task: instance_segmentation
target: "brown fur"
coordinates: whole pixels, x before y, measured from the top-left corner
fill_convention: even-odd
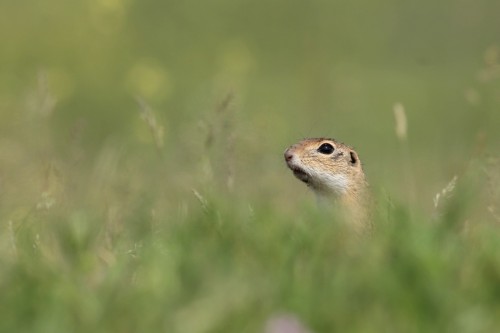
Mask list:
[[[351,147],[333,139],[325,138],[309,138],[294,144],[285,151],[285,161],[296,177],[307,184],[320,198],[339,203],[347,218],[356,225],[366,225],[368,220],[367,215],[369,202],[368,197],[368,186],[361,162],[356,151]]]

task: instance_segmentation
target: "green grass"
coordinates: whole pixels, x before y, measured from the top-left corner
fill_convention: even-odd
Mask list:
[[[19,2],[7,0],[0,2],[0,277],[0,332],[279,332],[270,328],[280,322],[298,322],[312,332],[496,332],[500,326],[500,111],[499,3],[487,0],[402,2],[394,0],[374,1],[138,1],[120,0]],[[334,216],[319,211],[312,194],[285,168],[283,150],[303,137],[331,136],[354,146],[362,159],[376,202],[373,234],[356,236]],[[407,138],[396,136],[393,107],[400,103],[407,118]],[[447,186],[456,175],[456,186]]]
[[[340,228],[330,218],[309,212],[294,220],[267,210],[242,211],[213,205],[205,212],[190,213],[188,217],[173,220],[161,219],[155,223],[132,217],[123,221],[125,229],[142,222],[149,226],[131,236],[126,230],[113,238],[109,233],[109,220],[83,212],[68,212],[69,219],[34,217],[33,223],[43,223],[42,227],[21,225],[13,233],[14,241],[2,252],[2,331],[57,332],[80,331],[130,331],[207,332],[260,331],[270,316],[284,312],[294,314],[315,331],[391,332],[493,332],[498,325],[500,281],[498,229],[481,225],[466,233],[456,229],[457,220],[439,221],[408,221],[404,211],[393,209],[388,220],[383,221],[372,235],[361,239]]]
[[[116,149],[107,147],[98,159],[91,174],[72,179],[72,168],[48,166],[43,175],[47,189],[32,205],[13,211],[2,229],[1,266],[1,313],[0,330],[7,332],[111,332],[154,331],[179,332],[260,332],[273,317],[285,314],[297,318],[314,332],[493,332],[500,324],[500,248],[498,224],[491,214],[472,215],[473,195],[467,195],[469,189],[476,197],[480,191],[460,184],[441,198],[433,217],[421,212],[411,219],[409,207],[378,194],[378,207],[374,217],[375,229],[371,235],[359,236],[328,214],[321,214],[313,204],[305,203],[295,208],[288,206],[284,212],[265,200],[246,201],[225,187],[225,182],[206,182],[207,190],[188,195],[179,201],[180,206],[170,205],[163,192],[168,183],[150,186],[159,177],[155,173],[129,171],[130,165],[135,165],[132,156],[118,158]],[[150,187],[134,187],[139,182]],[[307,191],[297,181],[298,189]]]

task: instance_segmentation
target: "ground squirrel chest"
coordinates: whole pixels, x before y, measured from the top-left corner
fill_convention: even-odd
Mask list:
[[[366,208],[367,184],[361,162],[355,150],[351,147],[332,139],[324,138],[309,138],[301,141],[291,146],[285,151],[284,156],[286,163],[295,176],[313,190],[319,197],[331,199],[336,202],[340,202],[353,215],[359,216],[364,215]]]

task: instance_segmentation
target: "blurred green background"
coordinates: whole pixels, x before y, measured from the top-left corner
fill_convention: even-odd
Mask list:
[[[401,192],[399,145],[394,134],[393,105],[399,102],[406,108],[409,126],[409,145],[415,160],[414,172],[431,183],[447,181],[465,165],[481,138],[488,147],[495,149],[500,141],[498,39],[500,3],[493,1],[427,1],[416,3],[393,1],[370,2],[316,1],[140,1],[100,0],[71,2],[50,0],[42,2],[3,1],[0,13],[2,49],[1,54],[0,101],[3,132],[14,131],[14,138],[40,105],[40,75],[46,82],[46,92],[53,99],[48,122],[50,141],[58,153],[70,150],[71,137],[78,128],[82,147],[90,158],[111,138],[123,143],[125,151],[147,149],[151,137],[138,112],[136,97],[140,96],[153,108],[164,131],[165,152],[174,169],[191,171],[193,163],[205,148],[199,144],[207,134],[199,127],[213,119],[213,111],[229,94],[233,97],[232,118],[236,153],[240,157],[235,179],[242,185],[257,186],[253,172],[259,169],[259,186],[275,189],[292,181],[288,174],[280,177],[284,170],[280,155],[284,148],[303,137],[314,136],[334,137],[353,145],[359,150],[373,182]],[[422,186],[423,198],[437,189]],[[30,135],[38,138],[36,127]]]
[[[208,235],[223,235],[222,245],[206,244],[208,258],[222,261],[217,272],[234,280],[250,266],[268,273],[283,249],[269,244],[289,240],[300,249],[314,244],[315,231],[306,231],[300,223],[290,238],[286,230],[289,221],[313,219],[314,196],[287,171],[282,155],[285,148],[304,137],[332,136],[357,148],[374,192],[385,205],[385,198],[425,220],[434,213],[433,197],[457,174],[461,181],[473,166],[480,178],[498,181],[498,149],[500,145],[500,2],[491,0],[399,1],[239,1],[65,0],[25,1],[4,0],[0,2],[0,200],[4,262],[2,289],[13,290],[11,282],[18,280],[26,298],[76,294],[61,304],[79,304],[66,324],[57,326],[65,309],[56,307],[37,317],[42,304],[20,301],[19,312],[40,319],[35,326],[41,330],[88,328],[100,318],[98,295],[130,287],[118,277],[125,270],[135,271],[127,276],[150,276],[124,297],[124,302],[159,305],[173,293],[179,297],[166,307],[173,311],[197,297],[172,290],[183,290],[180,281],[161,287],[161,280],[184,270],[194,275],[211,271],[185,250]],[[248,220],[264,222],[248,236],[224,227],[166,231],[166,253],[174,253],[179,262],[191,257],[190,266],[178,268],[172,261],[156,271],[165,258],[157,254],[147,257],[142,271],[128,261],[147,240],[179,220],[195,223]],[[348,327],[328,325],[327,315],[303,312],[298,299],[291,298],[276,309],[294,309],[307,318],[319,332]],[[202,316],[214,331],[234,331],[240,321],[226,326],[223,315],[189,307],[179,317]],[[153,311],[150,320],[135,318],[136,326],[120,327],[118,310],[102,329],[132,331],[154,327],[158,313]],[[408,124],[408,140],[397,139],[393,109],[399,103],[404,107]],[[318,295],[315,267],[305,285],[303,306],[314,306]],[[486,219],[496,219],[498,190],[492,190],[481,208]],[[63,290],[53,289],[52,276],[57,276],[61,265],[71,272],[69,280],[60,281]],[[89,298],[78,293],[79,274],[90,274]],[[246,263],[247,252],[256,242],[276,255],[263,252]],[[280,275],[265,287],[291,296],[290,289],[276,287],[288,279]],[[392,328],[403,332],[423,318],[410,316]],[[236,251],[239,270],[224,261],[226,252]],[[498,257],[492,257],[493,277],[485,283],[497,284]],[[268,311],[247,312],[247,316],[265,321]],[[167,331],[211,331],[209,330],[167,326]],[[439,250],[440,238],[424,251]],[[14,292],[5,300],[24,299]],[[352,268],[344,257],[346,277]],[[252,292],[235,287],[245,298]],[[386,241],[375,237],[375,248]],[[462,212],[463,202],[458,201],[454,207]],[[11,329],[19,323],[14,320],[5,326]],[[68,259],[62,253],[81,253]],[[381,274],[372,281],[386,281]],[[269,314],[276,307],[268,302]],[[101,268],[101,259],[111,266]],[[124,313],[135,312],[125,306]]]

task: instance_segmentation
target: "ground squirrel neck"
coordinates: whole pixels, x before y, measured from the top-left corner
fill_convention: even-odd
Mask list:
[[[288,166],[297,178],[305,183],[321,198],[330,198],[344,206],[348,212],[350,218],[354,218],[356,222],[362,223],[366,216],[367,206],[367,184],[361,162],[356,151],[352,148],[333,139],[323,138],[309,138],[301,141],[293,145],[286,150],[284,154],[285,160]]]

